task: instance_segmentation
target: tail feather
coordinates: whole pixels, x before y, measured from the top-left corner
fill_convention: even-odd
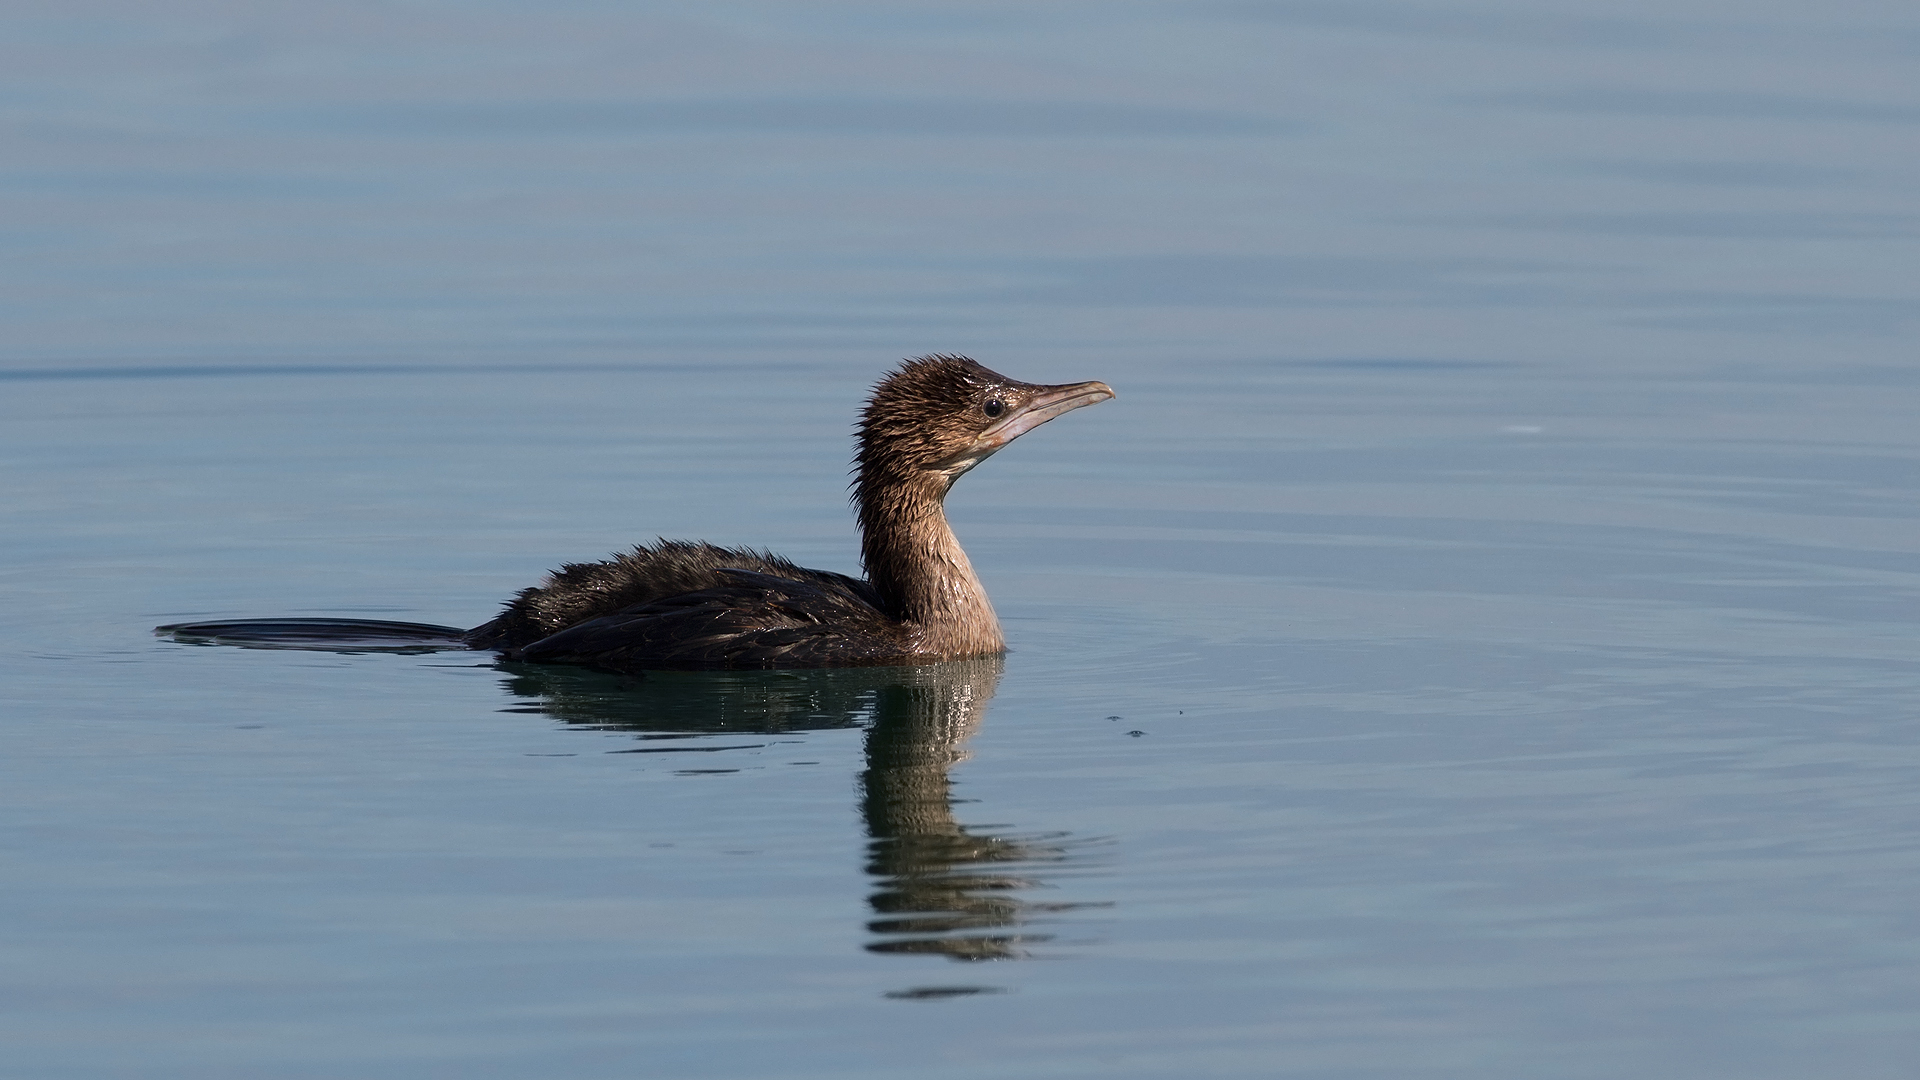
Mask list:
[[[330,618],[268,618],[179,623],[155,627],[155,634],[183,643],[229,645],[250,648],[308,650],[347,652],[419,652],[470,648],[465,628],[395,621]]]

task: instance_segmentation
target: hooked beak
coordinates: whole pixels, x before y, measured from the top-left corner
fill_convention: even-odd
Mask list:
[[[1115,397],[1114,392],[1103,382],[1093,381],[1076,384],[1045,387],[1022,407],[994,424],[975,441],[973,446],[991,451],[999,449],[1019,436],[1066,412]]]
[[[1040,387],[1022,406],[1001,419],[983,432],[968,448],[949,463],[947,470],[950,476],[958,476],[1023,434],[1066,412],[1116,397],[1114,391],[1105,382],[1091,381],[1080,383]]]

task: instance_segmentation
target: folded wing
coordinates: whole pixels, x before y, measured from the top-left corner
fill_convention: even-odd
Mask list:
[[[804,580],[739,569],[720,569],[718,586],[636,604],[608,615],[581,622],[514,651],[515,658],[532,662],[585,664],[613,671],[636,673],[651,669],[760,669],[829,666],[870,666],[913,662],[901,624],[889,620],[855,587],[865,584],[825,573]]]

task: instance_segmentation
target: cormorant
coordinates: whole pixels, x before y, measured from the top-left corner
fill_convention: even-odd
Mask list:
[[[959,355],[931,355],[907,361],[876,384],[860,419],[854,484],[866,580],[802,567],[762,551],[664,539],[596,563],[567,564],[510,601],[498,617],[471,630],[410,623],[332,619],[274,619],[172,624],[156,630],[177,640],[291,648],[470,648],[496,650],[509,660],[579,664],[630,674],[652,669],[756,669],[919,664],[998,654],[1006,645],[990,601],[944,516],[943,499],[957,478],[1025,432],[1063,413],[1115,396],[1102,381],[1042,386],[1012,380]]]

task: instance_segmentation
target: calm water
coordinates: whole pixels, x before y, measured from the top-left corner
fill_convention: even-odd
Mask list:
[[[1919,15],[1910,3],[1343,3],[330,4],[301,9],[103,3],[0,15],[0,604],[0,845],[0,1045],[20,1077],[864,1077],[1899,1078],[1920,1050],[1920,357]],[[1121,397],[1048,426],[964,479],[948,505],[1014,644],[1005,661],[909,670],[616,678],[455,653],[358,655],[180,646],[147,628],[189,616],[352,615],[474,625],[547,568],[664,534],[770,547],[815,567],[857,570],[844,486],[851,417],[869,382],[902,355],[962,350],[1019,379],[1106,379]]]

